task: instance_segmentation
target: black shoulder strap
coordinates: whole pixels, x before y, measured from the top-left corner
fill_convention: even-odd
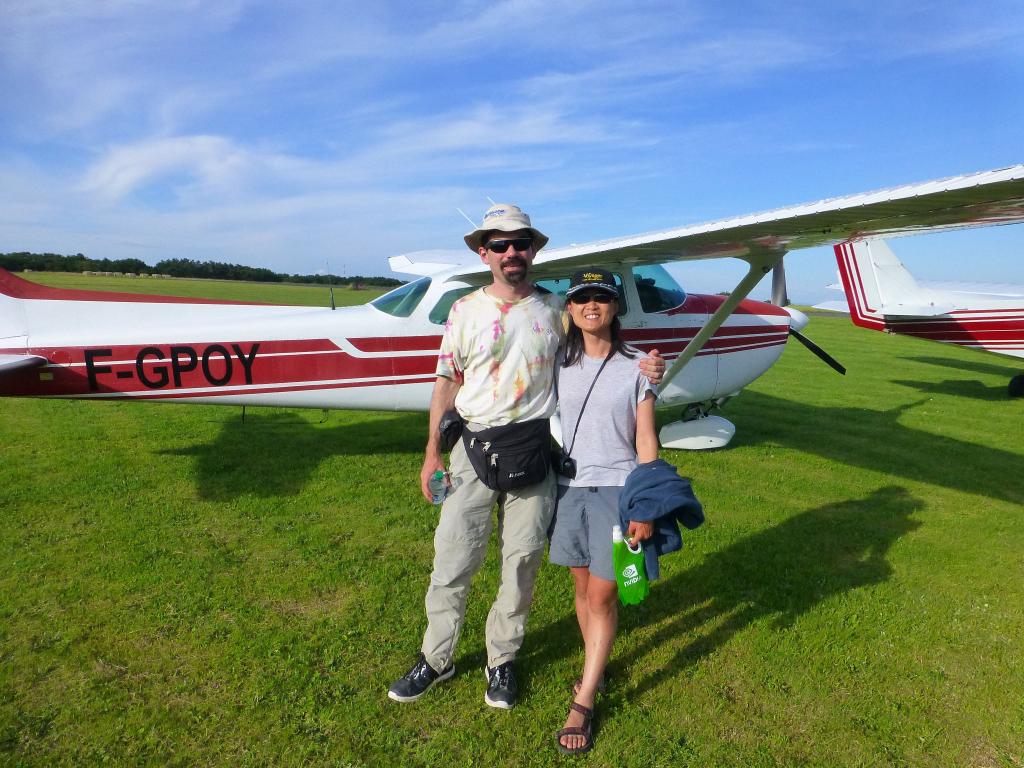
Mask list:
[[[607,363],[614,353],[614,347],[603,361],[592,382],[581,406],[571,441],[566,453],[570,455],[573,447],[580,423],[583,414],[587,403],[597,380]],[[557,385],[556,387],[556,398],[557,396]]]

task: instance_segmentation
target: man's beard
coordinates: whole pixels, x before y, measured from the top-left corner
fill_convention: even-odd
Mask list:
[[[501,263],[501,270],[503,275],[508,282],[513,285],[518,285],[526,280],[528,272],[528,262],[524,259],[517,257],[512,257]],[[506,272],[506,267],[518,267],[518,271],[512,272]]]

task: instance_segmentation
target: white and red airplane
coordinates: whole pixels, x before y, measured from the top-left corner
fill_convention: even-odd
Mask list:
[[[837,244],[835,250],[841,282],[847,301],[841,308],[831,301],[816,306],[825,309],[848,309],[852,320],[857,326],[890,333],[903,334],[1024,359],[1024,290],[1019,286],[1002,285],[986,286],[972,284],[933,286],[919,284],[883,239],[865,239]],[[1024,372],[1011,378],[1007,390],[1011,397],[1024,396]]]
[[[490,273],[482,264],[466,266],[418,262],[403,256],[391,259],[392,269],[421,277],[362,306],[337,309],[280,306],[45,288],[0,271],[0,396],[46,397],[383,410],[427,410],[433,384],[436,356],[449,307],[456,298],[489,281]],[[530,273],[542,288],[564,293],[570,273],[584,266],[605,265],[618,275],[624,292],[623,326],[630,342],[642,349],[658,348],[669,362],[659,397],[660,407],[682,408],[683,418],[664,427],[659,435],[665,447],[702,448],[725,446],[735,430],[727,420],[709,413],[770,368],[807,321],[801,313],[745,298],[789,250],[892,234],[1024,221],[1024,165],[1010,168],[830,200],[694,226],[542,251]],[[661,263],[727,257],[745,260],[748,271],[729,296],[685,294]]]

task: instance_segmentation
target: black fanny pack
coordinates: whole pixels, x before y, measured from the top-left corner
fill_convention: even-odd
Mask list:
[[[505,491],[521,488],[538,483],[546,477],[550,467],[550,424],[548,419],[538,419],[489,428],[476,432],[465,429],[462,433],[462,439],[469,459],[479,479],[492,490]]]

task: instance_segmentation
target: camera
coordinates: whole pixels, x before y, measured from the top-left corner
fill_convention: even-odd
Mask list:
[[[576,462],[563,448],[556,453],[552,452],[552,463],[555,470],[558,474],[567,478],[572,479],[576,478],[577,469]]]

